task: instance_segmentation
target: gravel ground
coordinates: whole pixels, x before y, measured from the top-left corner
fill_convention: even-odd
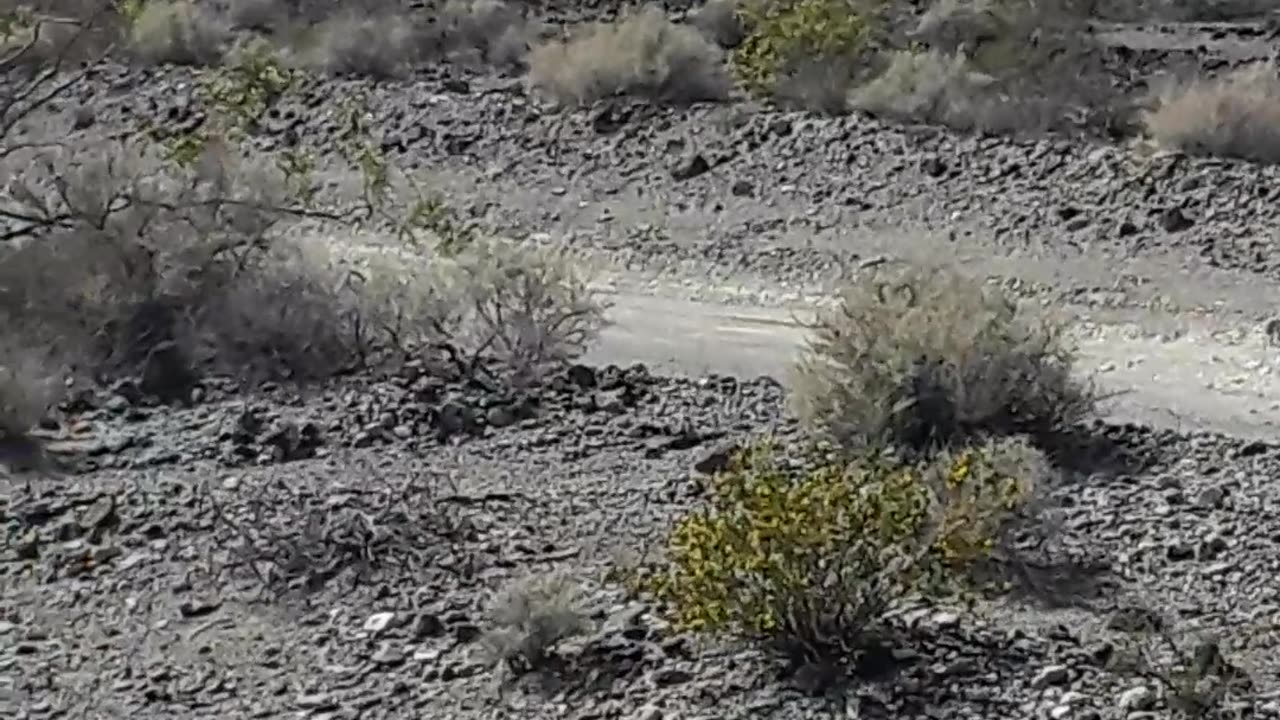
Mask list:
[[[663,621],[608,579],[608,567],[651,546],[675,516],[698,501],[697,466],[745,434],[792,431],[776,381],[656,378],[642,368],[576,368],[529,396],[488,395],[415,376],[349,379],[302,397],[278,388],[247,396],[213,383],[191,407],[156,407],[127,384],[81,398],[62,419],[55,448],[76,461],[56,477],[0,476],[0,514],[8,539],[0,555],[0,715],[11,717],[392,717],[705,718],[1165,718],[1173,715],[1156,682],[1120,663],[1141,607],[1159,608],[1178,637],[1216,637],[1226,657],[1251,677],[1254,691],[1237,718],[1280,718],[1280,524],[1269,510],[1280,504],[1280,448],[1262,442],[1128,426],[1097,426],[1126,462],[1104,466],[1079,462],[1053,491],[1062,530],[1027,573],[1028,593],[964,609],[919,606],[895,619],[902,635],[869,677],[816,697],[750,650],[669,635]],[[1019,140],[770,110],[744,101],[674,111],[618,99],[582,112],[553,112],[527,94],[520,79],[444,66],[399,82],[314,81],[300,103],[265,119],[267,146],[297,137],[322,148],[334,134],[328,100],[366,89],[389,151],[432,176],[453,203],[493,230],[574,249],[631,276],[664,272],[716,285],[752,277],[772,287],[819,288],[850,265],[916,251],[997,264],[1006,277],[1032,276],[1044,292],[1095,308],[1159,308],[1175,314],[1223,303],[1250,322],[1265,318],[1280,281],[1280,252],[1273,241],[1280,171],[1245,164],[1153,154],[1137,143],[1088,135]],[[489,595],[514,580],[556,571],[581,584],[591,631],[567,645],[554,671],[513,678],[496,671],[483,652]],[[77,89],[42,126],[74,136],[130,130],[145,118],[179,127],[197,121],[190,70],[108,67]],[[1222,66],[1271,47],[1253,24],[1229,31],[1248,40],[1248,51],[1189,50],[1187,41],[1223,31],[1205,27],[1111,28],[1109,65],[1137,77],[1156,67]],[[536,10],[555,22],[610,11],[545,5]]]
[[[294,711],[321,717],[503,716],[522,712],[538,717],[826,717],[835,703],[855,717],[1126,717],[1122,697],[1156,687],[1107,663],[1113,647],[1127,647],[1117,621],[1140,607],[1160,607],[1187,637],[1222,637],[1222,650],[1263,688],[1279,688],[1276,574],[1280,528],[1266,510],[1280,501],[1272,479],[1280,468],[1280,448],[1210,435],[1183,436],[1129,427],[1097,428],[1123,451],[1123,469],[1082,468],[1053,490],[1064,524],[1046,561],[1031,565],[1030,595],[984,604],[974,612],[922,607],[904,612],[905,636],[886,677],[870,677],[839,696],[808,697],[752,652],[724,645],[697,649],[605,579],[611,563],[651,546],[675,513],[697,501],[696,466],[748,432],[789,432],[776,382],[656,379],[643,370],[580,367],[541,393],[514,401],[448,388],[426,391],[418,378],[347,382],[302,398],[287,393],[209,401],[186,409],[156,408],[121,391],[97,396],[68,422],[83,463],[62,479],[12,480],[3,488],[9,545],[0,558],[4,603],[0,610],[0,663],[13,683],[14,717],[269,717]],[[568,645],[557,673],[502,680],[482,653],[488,595],[514,579],[559,569],[581,583],[593,631]],[[309,546],[330,551],[298,566],[290,551],[315,513],[326,520]],[[306,590],[265,592],[271,569],[305,581]],[[1242,717],[1270,717],[1276,703],[1265,700]],[[244,547],[251,548],[263,580],[246,569]],[[376,519],[377,534],[364,534],[361,516]],[[362,567],[344,548],[363,547]]]

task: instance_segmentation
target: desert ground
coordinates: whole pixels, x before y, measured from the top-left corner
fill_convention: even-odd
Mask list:
[[[890,2],[894,32],[931,48],[968,8],[998,29],[949,49],[988,66],[885,88],[886,62],[855,53],[816,70],[805,64],[765,93],[733,73],[745,42],[731,3],[670,2],[640,10],[607,1],[341,3],[232,0],[191,5],[150,0],[89,17],[77,3],[0,4],[0,17],[14,20],[2,56],[0,313],[5,327],[0,426],[0,716],[16,718],[533,718],[663,720],[756,718],[1033,719],[1280,718],[1280,67],[1280,16],[1264,3],[1208,2],[1038,4]],[[1075,377],[1096,384],[1098,403],[1059,436],[1041,492],[1055,529],[1003,592],[972,597],[905,595],[881,618],[889,638],[834,663],[787,663],[742,633],[692,633],[626,576],[663,549],[674,522],[702,505],[731,452],[764,435],[799,446],[816,432],[797,404],[797,360],[832,302],[864,272],[939,263],[1063,322]],[[145,266],[223,236],[238,205],[208,224],[111,223],[144,176],[76,205],[61,177],[111,184],[74,164],[132,139],[169,149],[230,117],[239,122],[233,145],[263,159],[305,149],[320,206],[338,208],[385,165],[429,190],[436,211],[420,235],[467,245],[481,236],[573,264],[584,278],[569,306],[601,321],[541,357],[536,374],[482,371],[498,344],[458,320],[456,349],[479,344],[468,370],[424,351],[377,365],[338,363],[347,346],[308,314],[300,297],[254,284],[240,302],[190,309],[193,346],[218,348],[192,378],[154,359],[187,335],[116,356],[63,353],[89,324],[96,343],[118,318],[127,281],[101,253],[147,238]],[[381,220],[355,221],[347,210],[273,215],[272,233],[360,269],[377,316],[428,317],[393,289],[429,281],[434,254]],[[254,65],[248,37],[273,49],[292,81],[259,98],[276,65]],[[24,183],[54,158],[35,186],[62,189],[61,204],[33,216]],[[546,350],[524,326],[503,335],[510,355]],[[502,268],[465,276],[485,289],[528,278]],[[237,336],[278,313],[270,340]],[[61,62],[48,37],[86,40]],[[517,323],[500,310],[468,322]],[[72,248],[41,260],[39,243]]]

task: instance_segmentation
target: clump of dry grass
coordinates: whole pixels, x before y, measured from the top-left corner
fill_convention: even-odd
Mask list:
[[[992,80],[973,72],[962,55],[949,55],[933,50],[925,52],[900,51],[893,54],[885,71],[870,82],[852,93],[850,103],[855,109],[901,121],[919,121],[949,124],[957,121],[977,92]]]
[[[415,30],[402,16],[388,14],[371,16],[344,14],[326,20],[310,31],[307,45],[298,52],[298,56],[304,65],[335,75],[354,75],[385,79],[403,76],[415,59],[417,36]]]
[[[228,29],[220,17],[205,8],[187,0],[154,0],[146,3],[130,29],[130,48],[139,59],[152,63],[168,63],[186,65],[211,65],[219,61],[229,36]]]
[[[489,613],[490,627],[482,638],[483,646],[495,663],[501,662],[519,673],[543,668],[559,643],[586,631],[589,626],[580,584],[567,575],[558,574],[530,576],[512,583],[493,598]]]
[[[862,89],[855,101],[868,110],[904,119],[943,123],[960,129],[1007,133],[1036,132],[1117,117],[1122,113],[1107,73],[1097,66],[1099,54],[1083,20],[1089,15],[1072,0],[939,0],[922,15],[907,36],[925,49],[892,55],[885,74]]]
[[[747,35],[747,29],[739,12],[739,0],[709,0],[692,15],[690,20],[691,24],[719,46],[726,49],[732,49],[738,47]]]
[[[1190,154],[1232,157],[1267,163],[1280,163],[1280,83],[1275,66],[1267,62],[1244,66],[1212,79],[1201,78],[1185,84],[1171,86],[1158,96],[1156,107],[1144,116],[1145,127],[1152,138],[1161,144]]]
[[[438,45],[448,54],[466,56],[470,59],[500,67],[511,67],[522,61],[529,50],[529,25],[521,12],[514,6],[502,0],[450,0],[443,9],[443,21],[440,25]]]
[[[626,94],[647,97],[661,102],[680,104],[726,99],[732,85],[726,70],[722,51],[692,28],[674,24],[656,7],[647,7],[611,23],[595,23],[565,41],[557,41],[535,48],[529,58],[531,83],[563,104],[587,104],[611,95]]]
[[[847,287],[835,308],[821,312],[797,368],[794,400],[799,416],[815,430],[843,446],[857,449],[887,447],[916,452],[947,446],[975,437],[1025,434],[1043,440],[1091,413],[1094,403],[1092,388],[1072,377],[1073,354],[1064,337],[1064,326],[1036,308],[1018,303],[977,280],[944,268],[879,269]]]
[[[51,372],[46,359],[27,348],[18,346],[15,338],[4,338],[0,351],[0,442],[24,438],[41,420],[58,399],[62,386]]]

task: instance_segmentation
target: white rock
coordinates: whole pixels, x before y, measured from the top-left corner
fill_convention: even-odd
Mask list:
[[[631,716],[631,720],[662,720],[663,716],[662,710],[654,704],[646,704],[635,711]]]
[[[1070,717],[1073,711],[1072,707],[1068,705],[1058,705],[1051,708],[1048,713],[1051,720],[1063,720]]]
[[[1088,699],[1085,695],[1079,692],[1070,690],[1063,693],[1058,700],[1059,704],[1064,705],[1079,705],[1084,703]]]
[[[1069,679],[1069,668],[1064,665],[1051,665],[1040,670],[1032,680],[1031,684],[1034,689],[1043,689],[1052,686],[1059,686],[1065,684]]]
[[[959,616],[955,613],[943,611],[935,614],[930,618],[930,624],[935,627],[941,629],[952,628],[958,626],[960,621]]]
[[[372,615],[366,620],[363,626],[364,631],[372,633],[377,633],[381,632],[387,628],[395,617],[395,613],[391,612],[380,612]]]
[[[1127,711],[1140,711],[1150,709],[1154,703],[1154,696],[1151,690],[1142,684],[1129,689],[1120,695],[1118,704],[1121,709]]]

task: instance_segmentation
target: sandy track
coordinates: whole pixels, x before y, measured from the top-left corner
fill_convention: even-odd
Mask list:
[[[1117,394],[1104,405],[1109,419],[1182,430],[1208,430],[1251,439],[1280,438],[1280,354],[1256,328],[1227,328],[1204,321],[1184,321],[1184,330],[1175,335],[1155,333],[1141,322],[1119,324],[1080,322],[1075,333],[1080,352],[1080,371],[1096,378],[1104,392]],[[622,364],[641,361],[666,371],[695,374],[709,372],[747,376],[768,375],[784,379],[796,352],[804,343],[803,315],[784,308],[745,307],[619,292],[610,294],[612,325],[591,359]]]

